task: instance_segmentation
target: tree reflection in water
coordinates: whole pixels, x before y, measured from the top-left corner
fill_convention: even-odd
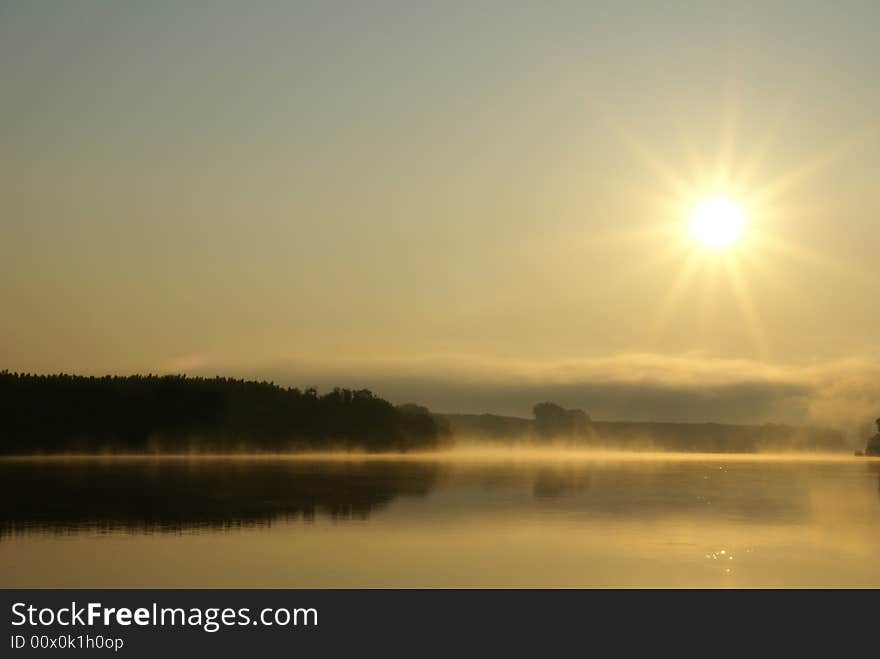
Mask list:
[[[430,464],[406,464],[376,461],[307,461],[252,459],[144,459],[37,460],[0,462],[0,536],[23,531],[178,531],[190,528],[226,528],[270,524],[276,520],[299,519],[310,521],[321,515],[337,520],[366,519],[371,513],[399,496],[422,496],[431,490],[438,468]]]

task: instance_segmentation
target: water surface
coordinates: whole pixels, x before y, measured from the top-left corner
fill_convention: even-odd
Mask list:
[[[0,461],[0,587],[429,587],[880,586],[880,563],[875,556],[880,537],[880,461],[843,457],[503,451],[459,451],[425,456],[351,456],[17,459]]]

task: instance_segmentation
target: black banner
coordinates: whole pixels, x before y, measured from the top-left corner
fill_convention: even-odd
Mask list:
[[[134,657],[179,656],[291,656],[305,652],[310,656],[336,656],[350,653],[389,656],[490,653],[535,654],[574,652],[581,656],[600,651],[628,655],[657,651],[715,653],[723,650],[791,652],[796,649],[815,651],[823,647],[839,656],[843,650],[874,645],[877,599],[875,591],[756,591],[410,590],[0,590],[6,633],[0,655],[14,657],[45,653]]]

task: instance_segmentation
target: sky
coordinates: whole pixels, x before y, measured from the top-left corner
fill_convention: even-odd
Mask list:
[[[880,350],[876,330],[880,89],[876,83],[880,6],[873,2],[208,2],[0,1],[0,368],[24,372],[226,374],[296,385],[369,387],[397,402],[413,400],[443,411],[527,414],[533,402],[551,397],[601,418],[817,422],[861,429],[880,412]],[[712,251],[694,241],[687,224],[695,203],[720,193],[740,205],[746,217],[742,237],[728,249]]]

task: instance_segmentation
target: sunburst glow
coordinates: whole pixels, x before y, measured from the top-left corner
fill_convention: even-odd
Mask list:
[[[693,210],[690,227],[694,238],[704,247],[719,249],[732,245],[742,234],[744,223],[744,212],[740,206],[725,196],[717,196],[701,201]]]
[[[800,244],[791,230],[784,235],[776,233],[804,211],[797,199],[800,188],[862,141],[868,133],[862,130],[788,167],[770,148],[774,140],[773,125],[766,126],[767,132],[757,137],[750,152],[736,144],[738,99],[727,99],[721,122],[719,149],[714,157],[703,152],[683,133],[679,162],[668,160],[612,117],[610,121],[625,144],[655,179],[647,189],[633,189],[634,197],[641,196],[661,220],[648,222],[635,238],[651,248],[651,254],[625,273],[627,278],[667,276],[665,294],[658,299],[652,320],[647,324],[653,337],[663,341],[670,325],[687,312],[694,312],[690,319],[710,344],[721,321],[725,332],[741,330],[750,341],[757,356],[769,355],[775,344],[764,325],[761,310],[767,306],[763,287],[774,286],[794,298],[801,292],[784,273],[790,265],[827,267],[844,276],[864,278],[870,276],[860,268],[828,257]],[[734,307],[742,317],[740,327],[731,325],[729,316],[721,317]],[[645,212],[644,217],[655,217],[655,213]],[[677,262],[677,270],[668,266]]]

